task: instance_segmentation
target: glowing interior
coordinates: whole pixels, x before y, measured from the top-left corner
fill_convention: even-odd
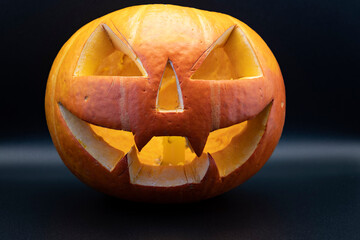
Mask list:
[[[115,49],[112,52],[101,60],[95,71],[92,75],[114,76],[141,76],[141,73],[139,69],[136,65],[128,56],[121,52]]]
[[[83,49],[73,76],[89,76],[93,75],[112,76],[146,76],[147,74],[141,63],[132,50],[123,40],[119,39],[109,27],[103,24],[96,28],[89,38]]]
[[[156,186],[175,186],[190,183],[198,183],[205,175],[208,169],[209,164],[207,153],[210,153],[214,160],[218,169],[220,176],[226,176],[245,163],[254,152],[264,133],[268,117],[272,104],[270,104],[260,113],[254,118],[245,122],[234,125],[230,127],[216,130],[210,133],[202,155],[198,157],[192,152],[190,147],[186,143],[186,138],[173,136],[157,137],[153,137],[139,153],[134,142],[134,138],[131,132],[110,129],[97,126],[88,123],[80,119],[68,111],[66,108],[59,104],[60,111],[71,132],[88,153],[92,155],[99,163],[110,171],[112,171],[118,162],[127,154],[129,167],[130,179],[132,183],[136,184]]]
[[[174,69],[171,62],[168,61],[165,68],[160,84],[156,101],[156,110],[162,112],[179,112],[184,110],[182,95],[178,79]]]
[[[59,103],[60,111],[71,132],[83,147],[101,164],[111,172],[118,162],[127,154],[129,167],[130,179],[132,183],[157,186],[173,186],[188,183],[198,183],[204,177],[209,165],[208,153],[212,155],[221,176],[226,176],[244,163],[254,152],[264,133],[271,105],[271,103],[253,119],[225,128],[213,131],[209,135],[202,155],[198,158],[193,151],[185,136],[169,136],[153,137],[139,153],[136,147],[133,134],[127,131],[110,129],[94,125],[83,121],[71,113]],[[104,75],[132,76],[147,76],[146,72],[132,50],[105,25],[101,25],[96,29],[87,42],[81,55],[76,69],[74,73],[75,76]],[[262,75],[260,67],[251,47],[241,30],[234,26],[226,31],[210,48],[204,61],[193,75],[191,79],[208,80],[231,80],[246,77],[250,78]],[[170,60],[166,66],[159,88],[156,103],[156,111],[183,111],[183,105],[181,91],[177,77]]]
[[[159,137],[153,137],[139,153],[138,152],[139,161],[145,164],[157,166],[162,165],[184,165],[193,161],[198,156],[192,151],[191,147],[185,137],[177,136],[161,136]],[[130,151],[131,147],[135,146],[134,138],[131,132],[116,130],[100,127],[95,125],[89,124],[90,127],[98,137],[100,137],[111,146],[125,153]],[[247,121],[233,126],[217,130],[210,133],[204,149],[204,152],[214,153],[220,151],[228,146],[233,138],[241,133],[247,124]]]
[[[233,26],[226,31],[212,46],[207,53],[205,60],[192,76],[191,79],[208,80],[231,80],[243,78],[256,77],[261,76],[262,72],[257,59],[245,35],[238,27]]]

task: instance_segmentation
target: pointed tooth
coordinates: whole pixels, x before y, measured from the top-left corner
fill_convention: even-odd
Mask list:
[[[136,146],[139,152],[140,152],[145,145],[151,140],[152,136],[148,135],[140,134],[135,134],[134,138]]]
[[[212,176],[212,178],[216,181],[221,181],[221,179],[220,175],[219,170],[214,159],[213,158],[210,153],[206,154],[208,155],[209,166],[208,170],[205,175],[203,179],[208,178]]]
[[[189,137],[187,138],[189,143],[190,143],[192,149],[196,154],[199,158],[202,155],[203,151],[204,148],[207,140],[208,135],[200,137]]]
[[[116,175],[119,177],[124,177],[131,183],[134,178],[135,178],[139,168],[141,168],[141,164],[139,161],[138,156],[138,152],[135,146],[134,145],[126,155],[115,165],[111,171],[111,173]]]
[[[123,175],[128,169],[128,159],[127,154],[125,154],[120,161],[117,162],[115,166],[111,169],[111,173],[112,173],[118,176]]]
[[[214,160],[210,154],[207,154],[208,167],[206,172],[203,176],[200,183],[201,187],[201,191],[203,195],[204,194],[208,196],[211,196],[216,195],[216,191],[214,187],[215,186],[222,182],[222,180],[220,176],[218,168]]]
[[[191,164],[187,165],[184,166],[184,170],[190,184],[191,183],[198,183],[196,184],[204,183],[210,185],[209,186],[213,183],[215,183],[221,180],[218,169],[215,162],[211,156],[212,155],[208,154],[203,153],[199,158],[194,159],[194,160]],[[208,184],[208,182],[211,182],[211,184]]]
[[[207,154],[206,158],[207,164],[207,168],[205,174],[204,171],[200,177],[198,184],[201,186],[201,190],[198,191],[201,192],[201,195],[205,195],[209,196],[213,195],[214,190],[214,186],[222,182],[218,169],[214,160],[210,154]]]

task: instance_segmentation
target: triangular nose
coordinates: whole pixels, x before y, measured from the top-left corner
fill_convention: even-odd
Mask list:
[[[157,111],[162,112],[182,112],[184,109],[182,94],[178,78],[174,69],[171,61],[168,61],[165,68],[159,87],[156,102],[156,107]]]

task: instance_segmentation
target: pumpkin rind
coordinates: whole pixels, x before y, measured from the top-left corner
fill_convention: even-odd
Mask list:
[[[163,202],[181,202],[201,200],[220,194],[242,183],[256,173],[265,163],[275,148],[281,134],[285,116],[285,90],[280,69],[275,58],[263,40],[245,24],[234,18],[223,14],[169,5],[146,5],[123,9],[107,15],[86,25],[73,35],[63,47],[56,58],[50,73],[46,93],[45,106],[48,125],[54,144],[67,167],[84,182],[95,188],[108,194],[131,200]],[[135,136],[135,141],[139,150],[154,136],[170,135],[187,137],[198,156],[202,154],[209,132],[251,119],[261,112],[270,102],[272,103],[265,131],[256,149],[248,160],[237,169],[224,177],[220,177],[214,158],[209,154],[209,168],[200,183],[168,187],[156,187],[131,184],[128,168],[128,157],[124,156],[111,172],[91,156],[73,135],[69,129],[59,109],[58,102],[79,118],[98,125],[111,128],[132,131]],[[216,81],[194,80],[190,78],[205,59],[204,53],[224,32],[232,26],[239,28],[246,37],[257,59],[262,71],[261,77],[228,81]],[[148,75],[135,77],[108,76],[104,77],[92,76],[73,76],[85,44],[91,35],[101,24],[105,24],[121,39],[129,45],[141,62]],[[158,89],[165,66],[170,59],[180,82],[184,105],[183,114],[171,113],[161,113],[154,111]],[[221,110],[214,117],[214,105]],[[214,92],[218,92],[214,103]],[[102,97],[105,91],[108,97]]]

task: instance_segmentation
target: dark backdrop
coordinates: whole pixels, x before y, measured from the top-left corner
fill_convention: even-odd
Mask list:
[[[360,132],[359,121],[357,117],[358,106],[360,102],[358,68],[359,70],[360,16],[360,1],[354,0],[337,1],[333,0],[277,0],[273,1],[263,0],[230,1],[220,0],[205,1],[166,1],[170,3],[226,13],[243,21],[260,34],[275,54],[283,73],[287,92],[287,114],[285,133],[301,135],[314,134],[359,136]],[[48,136],[44,111],[44,99],[47,76],[57,52],[69,37],[78,29],[91,20],[116,10],[132,5],[151,3],[151,1],[77,0],[39,0],[35,1],[19,0],[2,0],[0,4],[1,32],[0,48],[1,52],[1,92],[0,96],[1,110],[0,127],[1,139],[5,139],[36,135]]]

